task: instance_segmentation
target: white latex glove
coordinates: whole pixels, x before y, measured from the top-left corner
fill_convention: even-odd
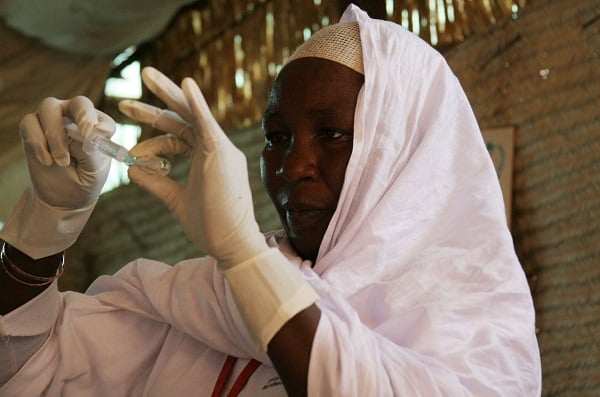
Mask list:
[[[186,154],[192,158],[187,184],[182,185],[167,177],[149,174],[138,167],[131,167],[128,172],[131,179],[163,201],[174,214],[193,243],[199,248],[216,258],[221,269],[227,269],[256,256],[269,249],[254,216],[246,159],[243,153],[234,146],[215,120],[195,81],[189,78],[184,79],[181,89],[155,68],[145,68],[141,74],[145,85],[165,103],[170,110],[165,110],[139,102],[130,100],[121,101],[119,109],[132,118],[151,125],[170,134],[142,142],[130,150],[131,154],[136,156]]]
[[[65,123],[75,123],[81,135],[86,136],[94,126],[106,132],[106,136],[111,136],[115,129],[115,123],[109,116],[97,110],[89,99],[81,96],[68,100],[61,100],[54,98],[46,98],[40,103],[37,112],[25,115],[20,124],[20,131],[29,172],[32,183],[13,210],[0,235],[1,238],[31,257],[37,259],[63,251],[74,243],[89,217],[105,182],[110,166],[110,159],[98,152],[83,153],[81,144],[68,138],[65,128]]]

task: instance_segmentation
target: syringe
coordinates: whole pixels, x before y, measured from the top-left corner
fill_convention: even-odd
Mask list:
[[[83,143],[83,150],[87,152],[92,148],[94,148],[106,155],[129,166],[135,165],[143,168],[151,172],[162,175],[167,175],[171,169],[171,163],[166,159],[158,156],[138,157],[132,156],[129,152],[129,150],[106,137],[100,132],[94,129],[90,132],[89,136],[85,138],[79,133],[77,125],[71,122],[65,121],[65,126],[68,136],[77,141]]]

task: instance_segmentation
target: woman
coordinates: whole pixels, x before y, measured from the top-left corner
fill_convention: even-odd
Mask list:
[[[191,241],[212,256],[185,261],[172,268],[150,260],[137,260],[113,276],[100,277],[85,294],[58,294],[54,283],[44,290],[12,267],[51,283],[60,253],[75,239],[95,201],[104,166],[94,153],[86,155],[71,143],[70,155],[78,161],[69,163],[60,118],[64,112],[84,130],[97,123],[105,129],[111,122],[83,100],[43,103],[37,115],[27,116],[22,124],[33,187],[25,202],[16,208],[1,235],[8,243],[3,280],[19,299],[0,293],[3,311],[0,330],[12,340],[15,368],[0,391],[9,396],[26,390],[29,394],[206,395],[219,388],[236,389],[246,380],[246,395],[489,395],[531,396],[540,394],[540,370],[531,297],[507,230],[498,182],[465,95],[441,56],[414,36],[392,23],[376,21],[351,5],[338,24],[319,33],[293,55],[275,81],[263,119],[266,143],[261,162],[263,180],[280,216],[285,230],[262,237],[254,220],[248,185],[239,181],[246,171],[245,161],[216,124],[194,82],[186,78],[181,89],[153,69],[144,70],[144,81],[171,109],[163,110],[135,102],[122,103],[121,110],[170,134],[141,143],[134,150],[136,155],[186,153],[192,157],[189,181],[185,186],[131,167],[130,178],[163,200],[182,224]],[[66,169],[76,169],[91,182],[60,182],[66,186],[85,185],[66,198],[42,182]],[[54,234],[40,243],[40,228],[27,227],[33,215],[43,213]],[[35,313],[47,314],[33,321]]]

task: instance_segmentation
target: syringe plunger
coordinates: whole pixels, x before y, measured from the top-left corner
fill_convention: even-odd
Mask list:
[[[106,155],[129,166],[138,166],[156,174],[167,175],[171,169],[171,164],[167,159],[157,156],[139,157],[131,156],[128,150],[124,147],[106,137],[100,132],[96,130],[91,131],[88,137],[84,138],[79,132],[77,127],[74,123],[65,121],[65,127],[69,136],[77,141],[82,142],[84,151],[89,150],[90,147],[97,150]]]

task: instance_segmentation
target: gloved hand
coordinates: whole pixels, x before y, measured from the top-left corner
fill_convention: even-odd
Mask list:
[[[131,179],[158,197],[171,209],[189,237],[197,246],[217,259],[218,266],[227,280],[241,315],[251,335],[261,351],[266,351],[269,342],[278,330],[295,315],[315,302],[318,296],[296,268],[292,266],[277,248],[269,248],[259,228],[254,216],[245,156],[231,142],[215,120],[196,83],[191,78],[184,79],[181,89],[155,69],[145,68],[141,74],[147,87],[166,103],[169,109],[161,109],[135,101],[122,101],[119,107],[125,114],[141,122],[148,123],[170,134],[141,142],[130,151],[134,156],[185,154],[191,155],[191,167],[186,185],[181,185],[167,177],[148,173],[137,167],[131,167],[128,172]]]
[[[105,132],[107,136],[111,136],[115,129],[115,123],[109,116],[97,110],[89,99],[81,96],[68,100],[61,100],[54,98],[46,98],[41,102],[37,111],[24,116],[20,124],[20,128],[31,184],[13,210],[0,235],[2,239],[35,259],[51,255],[63,251],[75,242],[91,213],[107,177],[110,166],[110,159],[98,152],[93,151],[87,154],[83,152],[81,143],[74,141],[67,137],[65,127],[66,123],[75,123],[84,137],[95,127]]]
[[[144,123],[148,123],[169,134],[144,141],[132,148],[130,154],[137,156],[183,154],[191,156],[191,166],[187,184],[182,185],[165,176],[153,175],[138,167],[131,167],[128,172],[131,179],[163,201],[174,214],[193,243],[199,248],[216,258],[221,269],[228,269],[265,251],[268,247],[255,219],[245,157],[231,142],[212,115],[207,104],[194,80],[185,78],[181,89],[156,69],[144,68],[142,75],[145,85],[165,103],[169,110],[157,108],[137,101],[125,100],[119,104],[120,110],[132,118]]]

